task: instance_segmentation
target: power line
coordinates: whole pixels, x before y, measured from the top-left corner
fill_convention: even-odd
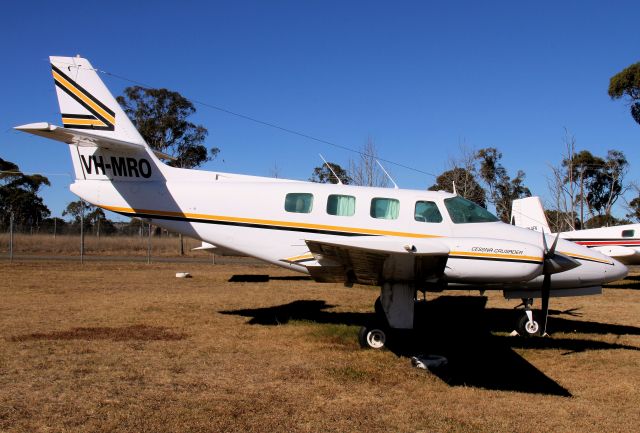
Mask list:
[[[325,144],[367,157],[376,159],[405,169],[435,177],[437,177],[437,175],[400,163],[388,159],[377,157],[343,145],[326,140],[298,131],[278,125],[274,123],[265,121],[240,113],[219,106],[195,99],[191,99],[191,101],[202,106],[212,109],[240,118],[265,126],[320,143]],[[153,86],[116,74],[103,70],[95,68],[94,71],[147,88],[153,88]]]

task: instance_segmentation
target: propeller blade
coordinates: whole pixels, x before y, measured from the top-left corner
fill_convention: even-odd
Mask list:
[[[555,254],[555,250],[558,242],[560,233],[558,233],[553,243],[551,248],[549,249],[548,254],[551,257]]]
[[[549,308],[550,289],[551,283],[551,278],[549,273],[545,273],[542,286],[541,308],[542,312],[541,322],[542,326],[540,336],[546,336],[547,323]]]

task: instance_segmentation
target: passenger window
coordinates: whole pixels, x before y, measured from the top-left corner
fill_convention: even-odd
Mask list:
[[[285,202],[285,209],[287,212],[302,213],[310,213],[312,209],[313,201],[313,195],[309,193],[290,193],[286,195]]]
[[[416,221],[426,222],[431,223],[439,223],[443,221],[442,216],[437,206],[434,202],[426,201],[417,201],[415,207],[415,212],[414,217]]]
[[[331,215],[342,216],[353,216],[355,212],[355,197],[351,196],[343,195],[329,195],[327,203],[327,213]]]
[[[631,230],[623,230],[622,233],[622,237],[634,237],[635,232],[632,228]]]
[[[397,219],[399,214],[399,201],[395,199],[385,198],[374,198],[371,202],[370,214],[372,218],[387,219]]]

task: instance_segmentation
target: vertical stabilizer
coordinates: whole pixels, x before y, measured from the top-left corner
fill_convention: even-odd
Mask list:
[[[146,146],[144,140],[119,105],[102,81],[88,60],[80,57],[61,57],[51,56],[50,61],[64,128],[90,131],[93,134],[132,143]]]
[[[541,201],[538,196],[513,200],[512,207],[511,224],[516,226],[530,229],[536,231],[550,233],[551,231],[548,225],[547,221]]]

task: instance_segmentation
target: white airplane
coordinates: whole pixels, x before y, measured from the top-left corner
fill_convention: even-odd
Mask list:
[[[587,247],[593,250],[614,258],[624,264],[629,265],[640,265],[640,224],[623,225],[593,229],[576,230],[559,233],[559,237]],[[540,198],[535,196],[513,201],[511,221],[513,225],[551,234]]]
[[[359,340],[363,347],[382,348],[392,329],[412,329],[414,321],[414,303],[417,291],[468,290],[502,290],[507,297],[524,299],[527,307],[523,322],[529,333],[546,333],[549,297],[600,293],[602,284],[622,278],[628,273],[625,266],[598,252],[573,243],[502,223],[486,210],[461,197],[446,192],[377,188],[315,183],[177,168],[164,165],[145,142],[87,60],[79,57],[51,57],[52,72],[62,115],[63,127],[45,123],[34,123],[15,127],[19,130],[68,144],[76,177],[70,189],[81,198],[97,206],[127,216],[144,218],[159,226],[296,271],[310,275],[316,281],[381,286],[381,295],[376,304],[376,320],[360,329]],[[534,319],[530,307],[532,298],[542,297],[541,327]]]

